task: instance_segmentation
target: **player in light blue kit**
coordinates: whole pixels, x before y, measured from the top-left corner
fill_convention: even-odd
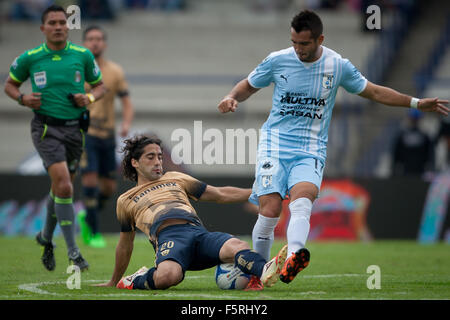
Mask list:
[[[270,115],[262,127],[258,149],[255,179],[252,196],[248,200],[259,205],[259,214],[252,233],[253,246],[255,250],[268,260],[274,237],[274,228],[278,222],[282,206],[282,199],[289,193],[291,216],[287,231],[288,255],[283,267],[277,266],[278,261],[274,261],[273,267],[281,270],[279,277],[285,283],[291,282],[297,274],[309,264],[310,253],[305,247],[309,231],[309,221],[313,202],[316,198],[320,189],[326,157],[328,130],[338,88],[342,87],[349,92],[385,105],[415,108],[420,110],[448,115],[449,110],[445,105],[449,101],[436,98],[418,99],[398,92],[392,89],[371,83],[356,69],[348,59],[343,58],[336,52],[322,45],[324,39],[322,22],[318,15],[310,11],[303,11],[294,17],[291,23],[291,35],[292,47],[269,54],[244,80],[240,81],[218,105],[219,111],[223,113],[235,111],[239,102],[244,101],[260,89],[274,83],[274,90]]]

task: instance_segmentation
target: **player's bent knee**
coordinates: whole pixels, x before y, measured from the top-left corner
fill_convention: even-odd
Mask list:
[[[270,218],[276,218],[280,216],[282,208],[282,200],[279,194],[269,194],[271,195],[266,195],[262,196],[259,198],[260,206],[260,211],[259,213],[264,216]]]
[[[234,253],[235,254],[241,250],[250,249],[250,247],[248,243],[244,241],[237,238],[233,238],[229,240],[230,242],[229,244]]]
[[[155,285],[157,289],[166,289],[179,283],[183,280],[183,273],[180,265],[173,261],[166,261],[158,265],[154,275],[154,279]]]
[[[70,180],[68,181],[59,181],[55,186],[55,194],[57,197],[64,198],[72,197],[73,193],[73,186]]]
[[[308,198],[312,203],[316,199],[319,192],[317,186],[311,183],[307,182],[302,182],[293,186],[290,191],[290,196],[291,202],[297,199],[302,198]]]
[[[281,204],[272,203],[264,206],[262,206],[260,208],[260,212],[258,213],[268,218],[277,218],[280,216],[282,208]]]
[[[237,238],[231,238],[225,242],[220,251],[219,256],[220,260],[225,263],[230,263],[234,262],[234,258],[236,254],[240,251],[248,249],[250,249],[250,247],[248,243],[244,241]]]
[[[162,275],[158,275],[155,280],[155,287],[158,289],[167,289],[178,284],[182,281],[183,278],[181,274],[175,274],[169,273]]]

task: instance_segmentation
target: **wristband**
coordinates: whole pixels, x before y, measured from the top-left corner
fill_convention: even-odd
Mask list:
[[[95,98],[93,94],[91,93],[87,93],[86,95],[89,99],[90,103],[91,103],[95,102]]]
[[[24,95],[22,92],[22,95],[21,93],[17,99],[18,103],[23,106],[24,105],[23,101],[23,97]]]
[[[418,107],[418,103],[420,99],[412,97],[411,99],[410,106],[412,108],[413,108],[417,109]]]

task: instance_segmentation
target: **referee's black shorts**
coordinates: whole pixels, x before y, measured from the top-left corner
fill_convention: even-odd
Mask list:
[[[31,134],[33,143],[43,162],[45,169],[48,170],[48,167],[55,163],[65,161],[67,162],[70,173],[75,173],[78,167],[84,146],[84,132],[80,129],[79,124],[76,120],[68,122],[67,125],[56,125],[47,124],[39,117],[35,115],[31,122]]]

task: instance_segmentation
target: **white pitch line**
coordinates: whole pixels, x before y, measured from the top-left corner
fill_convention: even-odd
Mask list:
[[[63,284],[67,282],[65,281],[53,281],[51,282],[40,282],[36,283],[22,284],[18,286],[19,289],[37,294],[46,295],[70,295],[68,294],[54,293],[38,288],[39,287],[45,285]],[[82,282],[93,282],[108,281],[106,280],[86,280]]]
[[[85,293],[80,296],[114,297],[126,297],[130,296],[139,297],[200,297],[214,299],[221,299],[225,298],[234,299],[240,299],[240,296],[226,295],[195,294],[168,293],[140,294],[134,294],[130,293],[124,294],[93,294]],[[65,284],[67,281],[54,281],[50,282],[42,282],[22,284],[17,287],[22,290],[41,295],[64,296],[71,296],[71,293],[57,293],[44,290],[38,287],[45,285]],[[304,275],[303,278],[324,278],[347,277],[353,277],[366,276],[361,274],[328,274],[323,275]],[[326,294],[326,292],[320,291],[316,292],[312,291],[302,292],[296,294],[301,295],[317,295]],[[196,275],[185,277],[188,279],[211,278],[209,275]],[[104,282],[108,280],[86,280],[85,282]]]
[[[30,292],[37,294],[46,295],[60,295],[55,293],[54,293],[46,291],[46,290],[39,289],[38,286],[47,285],[56,284],[59,282],[39,282],[41,283],[37,283],[23,284],[19,285],[17,289],[22,290]]]
[[[109,294],[96,294],[85,293],[79,295],[82,296],[112,297],[148,297],[146,298],[155,297],[200,297],[212,299],[220,299],[225,298],[234,299],[238,299],[242,298],[241,296],[223,295],[197,294],[170,293],[159,293],[137,294],[128,293],[124,294],[117,293]],[[67,281],[54,281],[50,282],[43,282],[24,284],[19,285],[18,289],[41,295],[64,296],[72,296],[72,293],[57,293],[51,292],[38,288],[43,285],[65,284]],[[85,282],[104,282],[108,280],[86,280]]]

